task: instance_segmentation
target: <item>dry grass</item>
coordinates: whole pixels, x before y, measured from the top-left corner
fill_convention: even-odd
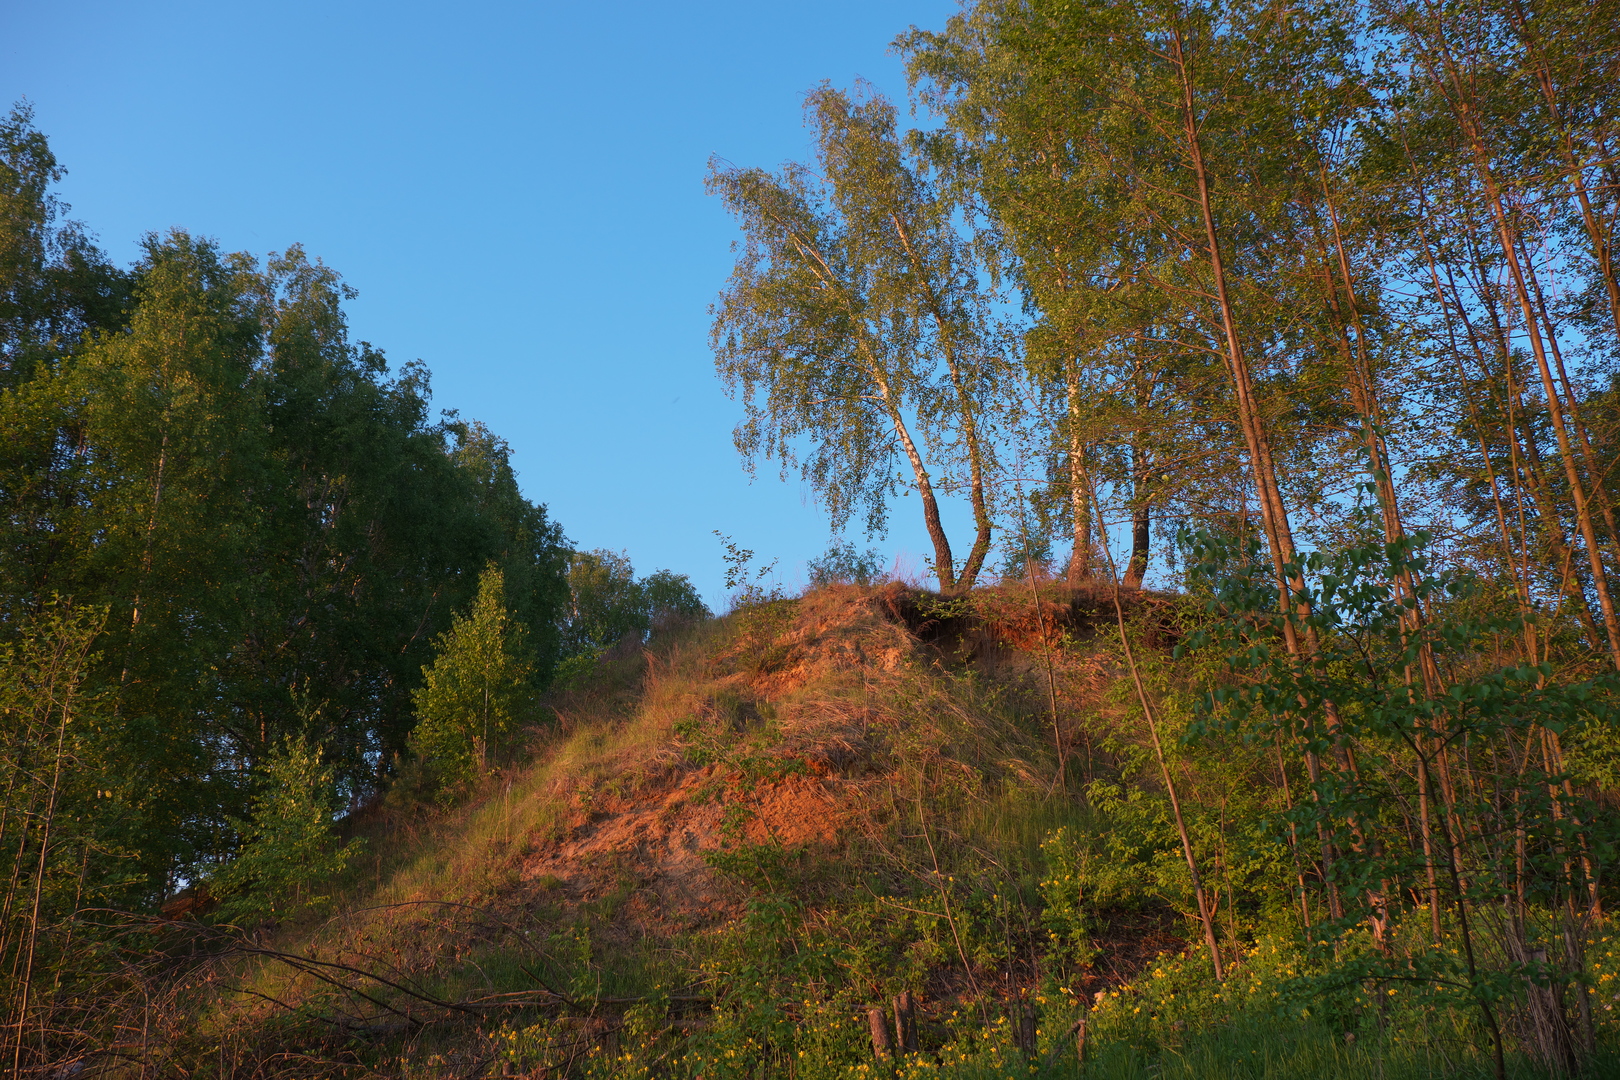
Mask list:
[[[913,802],[1000,851],[1033,864],[1040,839],[1055,826],[1081,824],[1073,799],[1053,799],[1060,753],[1078,754],[1083,717],[1096,716],[1113,674],[1105,655],[1074,646],[1095,637],[1104,612],[1099,594],[1043,583],[1040,609],[1012,584],[949,603],[908,585],[829,587],[672,632],[646,650],[625,649],[604,658],[595,673],[550,696],[557,723],[535,733],[531,762],[495,774],[467,803],[446,813],[411,805],[375,808],[353,824],[369,851],[345,886],[339,915],[266,935],[264,944],[283,953],[351,966],[370,975],[314,973],[279,956],[236,958],[219,972],[241,992],[222,997],[196,1030],[255,1047],[280,1045],[284,1025],[339,1036],[374,1030],[381,1039],[409,1038],[408,1055],[489,1011],[463,1014],[442,1005],[508,993],[527,1008],[539,1007],[569,971],[605,970],[598,961],[560,956],[588,931],[591,949],[610,949],[618,977],[737,915],[741,892],[713,868],[713,856],[749,844],[815,852],[834,860],[893,848],[893,833]],[[1047,720],[1048,662],[1060,696],[1062,748]]]

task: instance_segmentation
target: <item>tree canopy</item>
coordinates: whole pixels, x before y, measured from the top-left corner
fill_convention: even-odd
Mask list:
[[[264,772],[294,739],[318,747],[339,803],[356,806],[380,790],[417,721],[410,697],[455,613],[474,597],[486,566],[496,567],[515,618],[531,629],[533,683],[541,686],[559,657],[568,554],[560,528],[519,490],[507,445],[484,426],[449,413],[433,417],[428,369],[414,361],[392,370],[379,349],[350,339],[342,305],[354,295],[333,270],[296,247],[260,260],[179,230],[146,236],[137,265],[115,270],[51,192],[60,170],[25,108],[0,126],[0,501],[0,638],[34,642],[53,603],[103,613],[82,678],[110,704],[99,760],[140,784],[107,784],[121,804],[116,842],[126,853],[127,900],[154,899],[232,856]]]

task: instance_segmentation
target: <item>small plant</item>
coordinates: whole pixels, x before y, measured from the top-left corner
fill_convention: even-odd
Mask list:
[[[719,759],[723,752],[723,746],[707,724],[699,719],[690,717],[674,722],[673,731],[682,744],[683,757],[691,764],[701,768]]]
[[[740,547],[732,538],[715,530],[714,535],[719,539],[724,550],[723,560],[725,564],[725,588],[731,597],[733,611],[782,599],[784,594],[780,586],[773,584],[767,587],[766,583],[777,567],[777,559],[755,570],[752,565],[755,555],[753,550]]]
[[[340,804],[331,767],[324,763],[321,750],[301,737],[288,739],[271,758],[258,794],[252,799],[250,820],[234,822],[244,838],[238,857],[219,874],[216,890],[227,898],[221,908],[222,917],[238,921],[281,920],[306,911],[320,911],[329,904],[332,885],[364,847],[358,839],[339,846],[334,842],[333,821]]]
[[[879,583],[885,579],[882,559],[874,547],[859,553],[852,542],[847,541],[832,544],[822,556],[807,563],[810,588],[817,588],[839,583],[867,586]]]

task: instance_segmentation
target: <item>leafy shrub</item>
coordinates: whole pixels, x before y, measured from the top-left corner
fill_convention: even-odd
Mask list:
[[[833,543],[822,556],[807,563],[810,588],[818,588],[831,584],[842,583],[866,586],[881,582],[885,576],[883,562],[877,550],[870,548],[863,552],[857,552],[853,542]]]
[[[241,921],[282,920],[306,911],[319,911],[330,905],[332,885],[364,847],[358,839],[339,846],[334,841],[333,822],[340,805],[332,768],[324,763],[322,751],[301,737],[287,739],[268,763],[259,790],[251,802],[251,819],[234,822],[244,840],[236,859],[218,875],[217,891],[226,898],[220,910],[224,918]]]
[[[481,576],[478,595],[468,613],[456,616],[450,630],[440,637],[438,655],[432,667],[424,668],[425,684],[412,694],[419,722],[411,737],[412,748],[432,773],[441,794],[447,797],[488,769],[491,758],[509,752],[534,708],[534,690],[531,679],[536,667],[528,648],[526,629],[505,605],[503,573],[492,564]]]

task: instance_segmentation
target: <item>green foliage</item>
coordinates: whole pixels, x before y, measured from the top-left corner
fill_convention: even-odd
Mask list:
[[[687,575],[659,569],[641,580],[643,603],[647,615],[649,631],[653,633],[710,617],[711,613]]]
[[[777,559],[755,569],[753,563],[755,552],[739,545],[730,537],[716,530],[714,534],[722,545],[725,568],[724,585],[735,610],[781,599],[785,595],[779,586],[766,584],[776,569]]]
[[[1489,1063],[1485,1024],[1454,992],[1437,992],[1398,960],[1423,956],[1429,913],[1403,902],[1386,931],[1387,960],[1365,922],[1336,935],[1333,950],[1302,929],[1288,847],[1287,801],[1266,772],[1274,748],[1222,730],[1166,745],[1206,887],[1215,895],[1226,980],[1214,979],[1194,914],[1195,898],[1158,771],[1130,693],[1103,688],[1080,723],[1091,742],[1062,795],[1041,742],[1050,718],[1020,683],[1042,669],[1001,656],[968,672],[843,670],[781,693],[773,677],[751,678],[751,659],[728,631],[747,611],[659,646],[639,700],[576,713],[533,772],[515,776],[512,794],[426,822],[417,841],[379,824],[378,844],[411,844],[411,875],[357,890],[352,916],[310,932],[321,957],[361,959],[368,966],[379,935],[403,942],[392,920],[397,905],[424,938],[416,945],[421,983],[443,1000],[515,1003],[439,1026],[436,1041],[390,1042],[417,1076],[470,1049],[525,1070],[573,1077],[859,1076],[888,1071],[873,1061],[866,1010],[906,991],[919,996],[921,1050],[899,1061],[894,1074],[920,1077],[1074,1076],[1073,1025],[1085,1006],[1089,1018],[1086,1076],[1460,1076]],[[1198,679],[1233,676],[1213,649],[1171,664],[1144,640],[1190,615],[1142,602],[1126,626],[1166,734],[1191,716]],[[837,847],[773,837],[783,821],[773,801],[822,788],[847,793]],[[1058,670],[1111,666],[1120,643],[1101,635],[1059,649]],[[526,871],[536,846],[577,845],[567,880]],[[854,626],[828,626],[811,599],[775,635],[801,641],[809,624],[836,642]],[[1594,935],[1582,979],[1595,983],[1620,954]],[[695,913],[686,890],[694,848],[714,874]],[[1008,1018],[1021,1003],[1036,1010],[1038,1035],[1032,1058]],[[864,724],[819,731],[805,723],[823,710],[860,709]],[[1594,1062],[1620,1029],[1599,1009]],[[1511,1070],[1530,1061],[1523,1035],[1508,1036]],[[1320,925],[1322,885],[1312,878],[1309,902]],[[591,676],[599,688],[620,676],[606,665]],[[592,845],[645,837],[639,850]],[[313,1029],[291,1020],[285,1046]],[[242,1027],[241,1039],[266,1037],[257,1020]]]
[[[731,627],[742,656],[746,657],[748,667],[756,673],[768,670],[786,655],[786,649],[775,640],[791,618],[796,604],[779,584],[769,582],[777,564],[776,560],[757,568],[753,566],[754,550],[740,547],[731,537],[715,532],[724,550],[725,586],[730,596],[732,611]]]
[[[91,682],[116,690],[116,756],[145,780],[145,793],[119,819],[121,842],[133,855],[118,872],[144,878],[145,903],[160,902],[176,879],[195,878],[233,851],[238,841],[230,821],[246,819],[260,768],[291,735],[318,743],[345,799],[359,803],[382,787],[414,724],[410,695],[452,613],[470,600],[479,573],[492,559],[505,573],[509,605],[530,629],[536,684],[548,678],[558,656],[566,561],[560,529],[518,490],[507,445],[477,422],[430,418],[428,372],[416,363],[391,373],[381,352],[350,340],[342,305],[353,295],[335,272],[295,247],[261,261],[177,231],[145,238],[136,267],[115,272],[70,223],[49,188],[60,171],[24,108],[0,125],[0,498],[0,625],[15,629],[56,594],[108,613]]]
[[[111,266],[77,222],[59,220],[69,209],[50,189],[64,174],[42,133],[33,127],[32,107],[25,100],[0,119],[0,389],[15,387],[33,375],[39,365],[49,365],[77,346],[83,334],[123,328],[134,275]]]
[[[144,906],[217,864],[230,917],[283,919],[323,906],[353,849],[333,846],[334,812],[377,792],[401,749],[447,801],[512,750],[539,687],[613,667],[612,716],[578,734],[603,752],[515,838],[510,806],[485,805],[465,893],[510,895],[530,843],[562,839],[570,822],[696,767],[738,917],[703,934],[625,945],[643,881],[611,867],[593,898],[570,907],[540,878],[526,898],[560,922],[521,940],[539,975],[489,943],[501,909],[457,950],[477,1024],[507,1008],[505,1061],[578,1076],[1073,1076],[1072,1023],[1090,1018],[1090,1076],[1426,1076],[1507,1067],[1559,1072],[1613,1065],[1611,906],[1620,738],[1604,638],[1620,664],[1608,482],[1616,444],[1620,306],[1614,270],[1617,23],[1605,5],[983,0],[900,42],[932,119],[908,136],[884,98],[819,86],[805,100],[816,160],[771,172],[713,164],[709,181],[745,234],[712,327],[718,373],[744,406],[738,450],[800,472],[834,519],[881,531],[895,495],[918,493],[944,598],[914,597],[879,664],[849,627],[807,626],[751,552],[722,536],[732,607],[698,688],[643,675],[637,650],[706,611],[687,579],[664,570],[639,580],[624,555],[567,551],[555,524],[520,492],[506,443],[475,421],[430,417],[427,373],[348,339],[341,279],[295,247],[262,261],[180,232],[148,237],[136,267],[114,269],[50,191],[61,170],[24,106],[0,123],[0,860],[0,979],[16,1068],[75,1066],[109,1045],[132,1055],[130,1011],[100,1008],[119,977],[140,991],[140,1031],[175,1031],[149,1005],[193,976],[146,978],[130,960],[158,936],[109,931],[88,909]],[[1132,520],[1131,584],[1146,566],[1151,513],[1206,525],[1180,542],[1202,615],[1146,595],[1115,638],[1089,568],[1117,522]],[[411,978],[288,1005],[283,1067],[320,1041],[353,1035],[342,1068],[386,1071],[372,1008],[442,962],[392,953]],[[1023,577],[1066,524],[1074,542],[1059,645],[996,590],[963,596],[1009,521],[1004,574]],[[819,782],[857,823],[835,858],[799,845],[749,843],[757,798]],[[921,1053],[876,1067],[861,1026],[865,1008],[904,988],[933,995]],[[845,542],[810,564],[812,583],[874,581],[881,566]],[[941,527],[937,497],[962,494],[978,535],[960,568]],[[1015,1048],[1005,1005],[1039,1010],[1039,1048]],[[1447,572],[1406,524],[1444,522]],[[539,804],[581,758],[562,758],[528,790]],[[635,947],[663,952],[660,977],[636,981]],[[228,1072],[223,1040],[181,1068]],[[1215,921],[1208,946],[1182,940],[1206,903]],[[826,646],[828,663],[782,672],[786,658]],[[456,1023],[436,998],[435,1013],[424,1043]],[[435,1066],[491,1060],[456,1049]]]
[[[647,630],[647,621],[643,596],[630,561],[624,553],[594,551],[571,553],[568,577],[571,597],[565,631],[565,651],[572,656],[584,656],[614,645],[628,635],[642,636]]]
[[[567,577],[571,599],[563,627],[563,647],[566,655],[586,661],[629,638],[644,643],[650,634],[687,622],[708,617],[709,611],[687,576],[661,569],[639,580],[626,554],[598,550],[572,553]]]
[[[223,899],[219,916],[235,922],[286,921],[306,912],[326,911],[342,875],[364,848],[358,838],[339,845],[334,834],[334,819],[341,805],[332,768],[323,762],[322,752],[303,738],[289,737],[262,769],[260,787],[250,802],[251,818],[235,823],[243,840],[236,857],[215,876],[216,892]]]
[[[106,610],[76,606],[55,597],[12,627],[0,646],[0,868],[8,900],[0,909],[0,1005],[29,1039],[6,1043],[7,1062],[28,1069],[81,1054],[112,1035],[100,1007],[116,982],[117,927],[109,924],[104,912],[139,899],[143,882],[131,872],[132,854],[122,820],[146,797],[143,779],[120,752],[112,696],[96,686],[91,675],[99,659],[92,650],[106,620]]]
[[[836,583],[853,584],[867,586],[880,582],[884,575],[884,564],[876,548],[858,552],[852,540],[831,544],[822,556],[808,561],[809,585],[814,588]]]
[[[824,85],[807,96],[806,117],[816,137],[817,170],[792,163],[775,174],[711,162],[708,186],[738,219],[747,239],[718,305],[711,333],[718,372],[730,392],[741,395],[746,416],[733,435],[751,470],[760,456],[797,470],[825,505],[836,531],[858,514],[869,534],[885,529],[889,500],[904,487],[918,493],[942,588],[970,587],[989,549],[993,496],[987,478],[996,448],[987,431],[995,389],[1005,369],[994,342],[974,249],[955,226],[956,204],[900,140],[893,104],[874,93],[860,100]],[[978,532],[958,583],[957,566],[939,518],[935,486],[968,493]]]
[[[1562,735],[1614,729],[1620,680],[1612,675],[1577,681],[1558,680],[1549,665],[1499,660],[1501,644],[1525,629],[1519,617],[1469,618],[1465,606],[1473,585],[1461,573],[1430,574],[1423,532],[1401,541],[1311,554],[1287,572],[1304,584],[1287,610],[1278,613],[1269,580],[1228,576],[1212,589],[1223,617],[1190,645],[1215,644],[1247,679],[1209,694],[1194,734],[1223,726],[1259,741],[1299,745],[1320,764],[1307,801],[1286,816],[1308,842],[1343,913],[1315,928],[1339,960],[1321,973],[1324,986],[1391,978],[1453,1003],[1478,1005],[1493,1042],[1501,1043],[1495,1007],[1518,1000],[1532,1018],[1542,1006],[1533,986],[1580,989],[1584,967],[1574,911],[1590,902],[1592,882],[1569,851],[1611,851],[1617,835],[1590,797],[1567,786],[1558,748]],[[1446,908],[1458,936],[1415,936],[1394,945],[1400,895],[1426,898],[1429,908]],[[1463,747],[1478,787],[1449,780]],[[1221,566],[1231,561],[1208,539],[1192,544]],[[1312,643],[1307,653],[1279,647],[1287,635]],[[1374,947],[1349,948],[1370,928]],[[1400,816],[1401,806],[1421,808],[1418,822]],[[1563,1052],[1545,1042],[1536,1049],[1545,1059]],[[1496,904],[1508,905],[1509,920],[1490,917]]]
[[[503,570],[492,564],[481,574],[478,592],[466,613],[455,615],[450,628],[437,640],[438,654],[432,665],[423,669],[424,682],[413,694],[418,723],[411,737],[411,748],[429,768],[442,795],[448,799],[482,776],[494,763],[509,756],[518,743],[524,724],[535,718],[534,664],[526,629],[507,606]]]

